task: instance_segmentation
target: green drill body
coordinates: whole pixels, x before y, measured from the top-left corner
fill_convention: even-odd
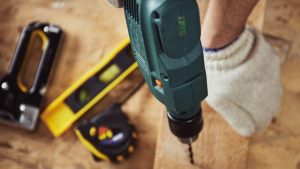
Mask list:
[[[200,20],[199,11],[196,0],[124,0],[124,6],[126,19],[132,47],[135,58],[152,94],[167,107],[168,114],[171,130],[178,138],[190,138],[199,133],[202,128],[202,113],[200,105],[201,101],[207,96],[207,86],[205,69],[202,48],[200,40]],[[196,121],[200,120],[199,124],[186,124],[196,117]],[[196,127],[190,126],[189,128],[188,125],[197,125]],[[187,131],[185,130],[200,130],[198,131]]]

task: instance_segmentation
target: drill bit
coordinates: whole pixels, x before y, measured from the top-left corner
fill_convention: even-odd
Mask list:
[[[192,144],[191,140],[188,144],[188,148],[190,163],[193,164],[194,164],[194,157],[192,145]]]

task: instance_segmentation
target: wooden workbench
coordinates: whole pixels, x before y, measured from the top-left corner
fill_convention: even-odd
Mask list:
[[[63,91],[105,56],[111,49],[127,36],[127,32],[123,14],[121,10],[112,8],[103,0],[88,1],[82,0],[30,0],[24,1],[16,0],[0,1],[0,78],[7,71],[21,28],[34,20],[47,21],[60,25],[65,31],[65,37],[61,52],[58,58],[55,70],[53,74],[43,108],[47,105]],[[61,138],[55,139],[49,132],[43,123],[39,123],[37,131],[32,133],[9,127],[0,124],[0,169],[104,169],[122,168],[127,169],[151,169],[154,165],[156,141],[156,136],[163,118],[164,108],[151,95],[145,85],[124,107],[133,122],[138,128],[140,143],[136,153],[127,161],[121,164],[115,165],[108,163],[97,163],[93,161],[90,155],[77,139],[72,130],[64,134]],[[300,169],[300,152],[299,147],[300,141],[299,124],[300,100],[299,96],[300,88],[299,73],[300,55],[296,52],[300,45],[300,27],[298,22],[300,6],[298,0],[288,0],[283,2],[279,0],[275,0],[267,8],[264,31],[268,38],[280,53],[284,62],[283,71],[283,80],[285,87],[285,93],[283,103],[283,110],[279,117],[269,129],[251,139],[247,159],[247,166],[252,169],[283,168]],[[141,78],[138,72],[133,75],[87,114],[87,118],[102,110],[108,105],[114,102],[127,93],[131,86]],[[218,116],[216,120],[223,121]],[[156,163],[156,168],[162,168]],[[207,112],[212,110],[206,107]],[[185,148],[180,146],[179,151]],[[204,0],[200,3],[206,4]]]
[[[299,1],[288,1],[283,2],[279,0],[268,3],[266,7],[266,17],[261,18],[258,16],[262,11],[253,14],[255,19],[252,23],[262,29],[268,39],[282,58],[282,79],[284,87],[284,94],[282,100],[282,108],[281,112],[273,121],[271,126],[266,130],[249,139],[242,138],[235,134],[218,114],[204,104],[204,120],[206,123],[198,141],[194,144],[195,158],[196,164],[190,166],[187,155],[187,148],[184,148],[169,131],[166,121],[161,121],[161,130],[159,131],[157,145],[155,160],[155,169],[163,169],[167,168],[180,169],[186,168],[215,169],[243,169],[247,168],[252,169],[281,169],[285,168],[300,169],[300,137],[298,128],[300,127],[300,99],[299,95],[300,89],[300,71],[299,66],[300,62],[299,47],[300,24],[299,23],[300,11]],[[262,10],[264,5],[260,4],[257,10]]]

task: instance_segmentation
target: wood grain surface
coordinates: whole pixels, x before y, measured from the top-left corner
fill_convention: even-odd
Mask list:
[[[228,167],[233,169],[238,165],[243,167],[247,165],[249,169],[286,169],[300,169],[300,152],[299,148],[300,140],[299,126],[300,106],[300,77],[299,61],[300,27],[299,23],[300,11],[300,5],[298,0],[274,0],[264,4],[266,9],[266,17],[254,16],[251,22],[261,28],[264,23],[264,32],[268,39],[280,54],[283,62],[282,78],[285,90],[282,106],[282,111],[269,129],[251,139],[248,147],[249,140],[236,135],[218,115],[205,105],[206,128],[201,137],[200,142],[195,144],[196,156],[200,160],[195,167],[190,166],[187,159],[186,148],[169,134],[165,135],[164,139],[160,138],[155,160],[155,152],[157,133],[169,132],[168,127],[159,125],[164,121],[164,107],[153,98],[145,85],[123,108],[137,127],[139,134],[139,146],[133,157],[121,164],[97,163],[93,161],[90,154],[77,139],[72,130],[65,133],[61,138],[55,139],[49,132],[43,123],[39,123],[37,131],[32,133],[0,124],[0,169],[113,169],[117,168],[124,169],[149,169],[154,167],[154,158],[156,168],[174,168],[174,162],[183,161],[177,166],[184,168],[208,168],[212,165],[222,169]],[[59,54],[43,107],[47,105],[69,86],[96,64],[123,39],[128,35],[122,10],[116,9],[110,6],[103,0],[88,1],[84,0],[0,0],[0,79],[7,70],[22,27],[33,21],[46,21],[60,25],[65,31],[64,43]],[[84,118],[89,118],[114,102],[121,100],[141,79],[139,72],[135,72],[115,90],[90,111]],[[207,0],[198,0],[201,4],[201,16],[204,16]],[[229,154],[236,151],[241,157]],[[219,136],[208,131],[219,132]],[[230,155],[230,164],[226,155]],[[160,142],[169,140],[168,144]],[[248,156],[242,155],[248,151]],[[168,153],[162,151],[172,150]]]
[[[299,67],[300,63],[299,45],[300,25],[299,19],[300,15],[300,3],[296,0],[289,0],[285,1],[275,0],[260,5],[256,10],[260,10],[262,7],[266,9],[265,17],[261,17],[257,20],[257,15],[254,11],[250,23],[251,23],[264,31],[265,36],[275,49],[281,58],[282,62],[282,80],[284,88],[284,94],[282,100],[282,108],[281,112],[273,121],[270,127],[266,130],[256,135],[250,139],[250,144],[248,150],[246,168],[251,169],[283,169],[287,168],[292,169],[300,169],[300,141],[299,137],[300,119],[300,95],[300,71]],[[217,167],[210,167],[219,164],[211,164],[211,166],[201,158],[196,166],[191,166],[189,165],[185,149],[181,147],[181,153],[178,157],[173,154],[172,159],[176,159],[177,168],[217,168]],[[161,156],[167,148],[164,148],[159,141],[165,140],[167,136],[162,137],[161,134],[158,138],[156,162],[155,168],[175,168],[172,163],[167,164],[162,161],[170,159]],[[219,158],[223,156],[227,157],[224,152],[219,150],[213,158]],[[198,149],[198,142],[195,146],[196,156],[200,153],[207,154],[200,149]],[[174,140],[174,138],[167,138],[167,140]],[[209,110],[206,115],[212,113]],[[222,166],[217,166],[220,168],[227,168]],[[161,133],[167,133],[167,131],[162,131]],[[240,145],[236,144],[233,148]],[[211,137],[220,137],[215,135]],[[222,126],[223,124],[217,124]]]
[[[268,40],[280,55],[282,59],[282,80],[284,88],[284,93],[282,101],[282,110],[272,124],[268,129],[252,138],[250,145],[248,161],[248,169],[263,169],[300,169],[300,87],[300,53],[298,52],[300,47],[300,1],[296,0],[288,0],[284,1],[278,0],[268,1],[265,20],[264,33]]]
[[[84,0],[30,0],[25,1],[19,0],[4,1],[0,0],[0,75],[1,77],[7,70],[22,27],[33,21],[44,21],[56,24],[63,28],[64,32],[64,40],[61,47],[61,51],[57,59],[55,69],[46,96],[43,108],[47,105],[69,86],[103,59],[103,57],[107,54],[127,36],[127,30],[122,10],[113,8],[103,0],[86,1]],[[31,133],[15,128],[0,125],[0,169],[96,169],[107,168],[112,169],[116,168],[133,169],[151,169],[153,165],[156,137],[158,126],[156,125],[160,117],[162,105],[156,101],[148,90],[145,85],[123,108],[128,114],[130,118],[136,126],[139,134],[139,144],[135,154],[127,161],[121,164],[115,165],[108,163],[98,163],[94,162],[90,154],[78,140],[71,129],[60,138],[55,139],[50,133],[43,123],[39,123],[37,131]],[[99,112],[114,102],[122,100],[123,97],[140,82],[142,78],[139,72],[135,72],[115,90],[83,117],[88,118]]]
[[[155,160],[155,169],[191,169],[195,168],[212,169],[216,169],[220,168],[225,169],[242,169],[246,167],[249,140],[247,138],[243,138],[234,132],[223,119],[223,118],[216,113],[205,103],[202,105],[203,111],[204,127],[197,141],[193,145],[195,162],[194,166],[190,164],[188,156],[188,146],[180,143],[178,139],[170,132],[166,117],[161,121],[162,125],[159,131]]]
[[[169,130],[167,120],[162,120],[161,129],[158,134],[158,138],[156,150],[155,163],[155,169],[168,169],[166,168],[181,169],[197,168],[206,169],[246,169],[247,165],[248,152],[249,148],[249,139],[241,137],[235,132],[232,129],[221,117],[206,104],[204,104],[203,109],[204,128],[200,135],[198,140],[193,144],[194,152],[195,165],[191,165],[189,162],[187,149],[183,149],[184,145],[180,143],[171,133]],[[260,1],[260,2],[252,13],[248,23],[258,28],[256,29],[262,30],[264,21],[266,1]],[[207,6],[207,1],[199,1],[200,7]],[[202,16],[206,14],[202,14]]]

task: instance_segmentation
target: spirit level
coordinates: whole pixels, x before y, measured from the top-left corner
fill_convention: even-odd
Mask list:
[[[77,81],[57,98],[56,100],[47,107],[42,115],[42,119],[49,129],[54,136],[58,137],[62,134],[78,119],[93,106],[98,102],[105,96],[129,75],[137,68],[137,64],[134,59],[130,45],[130,40],[127,38],[101,62],[85,75]]]

